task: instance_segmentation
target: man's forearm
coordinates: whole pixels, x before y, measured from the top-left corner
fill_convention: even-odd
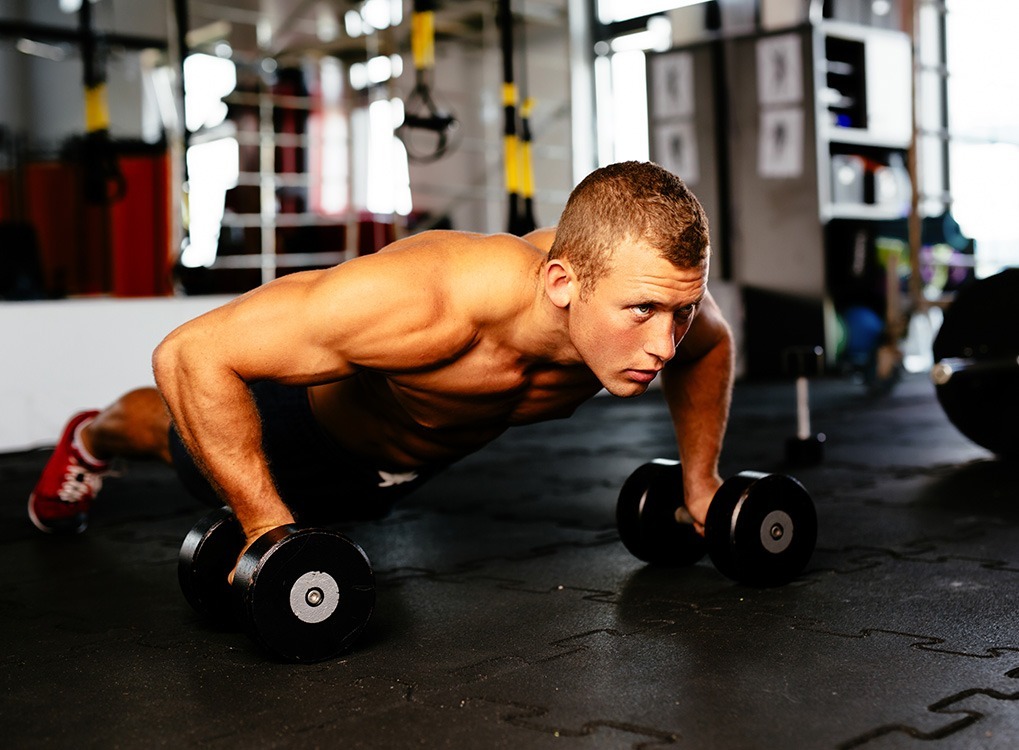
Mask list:
[[[688,497],[715,493],[719,482],[717,467],[728,420],[733,380],[733,366],[734,356],[732,338],[728,335],[719,339],[712,348],[694,360],[669,362],[663,373],[663,388],[675,428],[680,459],[684,468],[684,481]]]
[[[188,363],[184,355],[163,350],[153,359],[156,381],[184,444],[221,499],[233,509],[249,541],[271,528],[293,522],[293,517],[276,490],[261,445],[261,424],[252,396],[245,382],[233,372],[204,363]]]

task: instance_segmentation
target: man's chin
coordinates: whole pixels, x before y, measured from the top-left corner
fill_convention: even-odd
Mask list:
[[[648,390],[650,383],[641,383],[626,379],[622,379],[608,383],[602,382],[606,391],[612,395],[621,398],[630,398],[642,395]]]

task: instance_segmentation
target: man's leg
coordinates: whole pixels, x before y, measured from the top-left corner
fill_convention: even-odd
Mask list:
[[[143,388],[127,393],[83,426],[80,436],[83,446],[91,455],[105,462],[116,457],[151,459],[160,459],[167,463],[171,462],[168,441],[170,418],[161,396],[155,388]]]
[[[128,392],[102,412],[88,411],[77,414],[69,421],[29,500],[28,513],[34,525],[42,531],[56,533],[80,533],[87,526],[90,504],[102,486],[102,478],[108,469],[110,459],[118,457],[161,459],[169,463],[168,431],[170,420],[160,395],[153,387]]]

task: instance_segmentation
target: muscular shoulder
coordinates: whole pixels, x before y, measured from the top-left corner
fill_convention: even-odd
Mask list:
[[[438,311],[445,313],[456,312],[475,320],[488,320],[510,314],[523,302],[530,302],[535,276],[543,258],[542,252],[529,242],[508,234],[486,235],[459,232],[439,231],[423,233],[391,245],[377,256],[380,263],[388,261],[413,280],[423,293],[430,296]]]
[[[385,251],[348,262],[327,272],[317,281],[316,307],[343,306],[342,318],[356,324],[344,326],[347,338],[355,328],[366,341],[357,347],[361,366],[385,369],[417,364],[425,366],[453,358],[473,344],[481,328],[493,320],[511,318],[530,298],[527,288],[533,289],[533,275],[540,261],[540,252],[528,243],[508,235],[487,236],[455,232],[426,232],[392,244]]]
[[[520,238],[506,234],[480,237],[478,243],[458,248],[452,254],[445,290],[453,305],[467,312],[478,322],[501,322],[511,318],[532,303],[538,271],[544,259],[544,252]]]

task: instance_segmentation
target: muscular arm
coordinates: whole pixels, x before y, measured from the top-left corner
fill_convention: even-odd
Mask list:
[[[156,381],[183,442],[199,467],[223,501],[234,509],[249,542],[271,528],[293,522],[294,518],[279,496],[273,483],[261,447],[261,425],[246,382],[230,367],[214,356],[202,357],[203,342],[216,340],[203,325],[194,325],[174,333],[157,348],[153,361]]]
[[[152,357],[155,376],[181,438],[222,499],[233,508],[250,542],[267,529],[294,521],[274,486],[261,445],[261,427],[247,383],[264,380],[307,385],[345,378],[362,368],[397,371],[424,367],[469,345],[471,338],[470,322],[446,308],[441,280],[427,268],[442,264],[423,264],[413,248],[429,241],[419,238],[407,253],[396,251],[360,259],[326,271],[296,274],[276,280],[176,329],[159,346]]]
[[[733,380],[733,344],[731,331],[712,297],[707,295],[700,306],[693,324],[680,345],[676,356],[668,363],[663,372],[663,389],[674,424],[683,471],[686,507],[701,529],[710,502],[721,481],[717,469],[728,418]]]

